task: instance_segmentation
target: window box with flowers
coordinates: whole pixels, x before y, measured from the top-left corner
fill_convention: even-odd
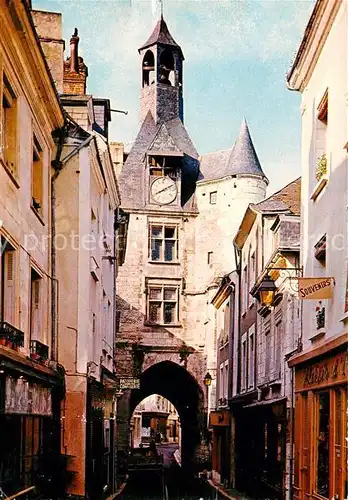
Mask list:
[[[315,201],[321,192],[322,192],[328,181],[328,165],[327,158],[326,154],[322,154],[318,159],[317,165],[316,168],[316,175],[315,175],[317,183],[311,196],[311,200]]]

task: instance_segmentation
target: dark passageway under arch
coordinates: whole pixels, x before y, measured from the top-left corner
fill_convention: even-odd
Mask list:
[[[183,367],[170,361],[163,361],[152,366],[143,372],[140,378],[140,389],[132,391],[129,402],[129,418],[131,417],[136,406],[144,399],[153,394],[158,394],[169,400],[176,408],[180,418],[182,434],[182,446],[181,450],[182,464],[185,469],[192,469],[196,447],[200,444],[201,436],[205,421],[203,392],[191,374]]]

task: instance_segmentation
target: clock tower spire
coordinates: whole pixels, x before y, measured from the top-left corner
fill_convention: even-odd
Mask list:
[[[140,117],[142,123],[149,111],[150,111],[156,123],[165,122],[174,118],[179,118],[183,123],[183,111],[182,78],[184,57],[181,49],[170,33],[163,17],[163,9],[161,16],[148,40],[139,50],[141,61],[141,78]]]

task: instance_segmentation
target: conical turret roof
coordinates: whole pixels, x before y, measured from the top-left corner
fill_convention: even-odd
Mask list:
[[[180,46],[176,43],[174,39],[170,33],[166,23],[164,19],[162,14],[156,25],[151,35],[144,45],[139,48],[139,52],[140,51],[149,47],[156,44],[169,45],[167,46],[177,47],[182,54]]]
[[[227,170],[229,175],[239,175],[244,174],[257,175],[266,178],[261,166],[252,141],[247,123],[244,117],[241,126],[239,135],[231,152],[227,165]]]

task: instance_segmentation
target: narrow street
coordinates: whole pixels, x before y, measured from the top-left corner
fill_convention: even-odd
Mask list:
[[[175,444],[157,445],[158,453],[163,455],[164,461],[164,472],[145,472],[141,474],[130,475],[127,484],[120,497],[120,500],[159,500],[163,499],[170,500],[222,500],[222,497],[214,490],[209,485],[205,480],[189,476],[177,465],[174,456],[174,452],[179,447]]]

